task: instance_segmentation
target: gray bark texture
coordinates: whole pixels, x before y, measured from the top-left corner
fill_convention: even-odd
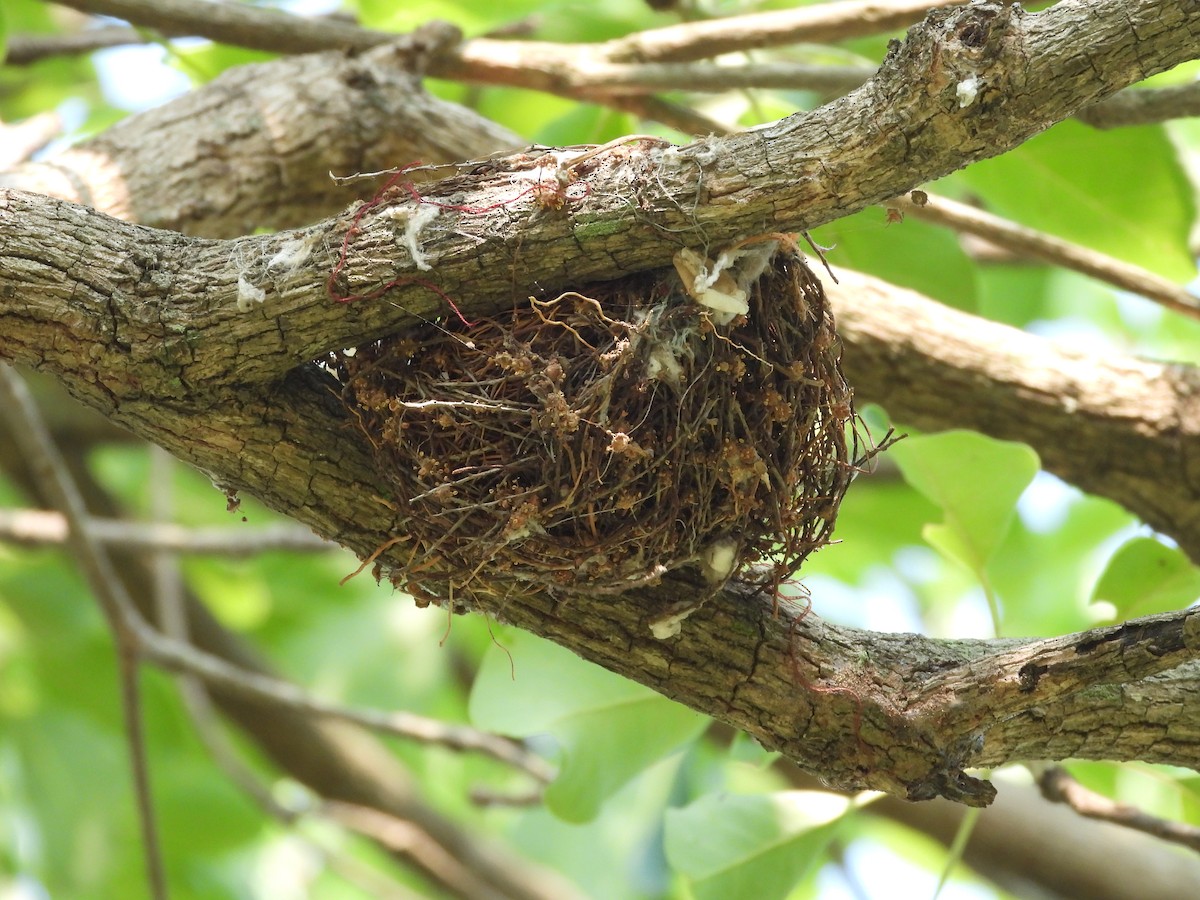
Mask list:
[[[639,139],[595,153],[531,150],[450,169],[447,177],[413,187],[436,213],[409,243],[404,230],[419,205],[408,188],[396,188],[378,205],[303,224],[349,200],[280,166],[271,185],[305,184],[294,207],[257,197],[239,154],[281,153],[302,171],[375,165],[296,138],[308,124],[289,118],[288,146],[256,146],[273,128],[280,105],[252,76],[235,74],[194,95],[187,115],[218,128],[211,104],[220,89],[245,100],[246,116],[229,135],[207,130],[204,147],[229,146],[234,157],[205,174],[221,187],[212,206],[197,206],[143,181],[147,135],[175,132],[181,106],[134,120],[68,160],[68,170],[99,172],[84,156],[94,150],[112,168],[86,193],[52,183],[45,168],[15,171],[0,194],[0,357],[53,374],[77,399],[206,472],[225,490],[246,492],[366,557],[388,542],[396,525],[383,483],[313,358],[446,315],[447,295],[467,318],[494,313],[519,301],[669,264],[681,246],[714,251],[745,236],[806,229],[891,198],[978,159],[1004,152],[1088,104],[1198,54],[1200,6],[1188,1],[1062,2],[1042,14],[989,2],[932,14],[895,48],[872,81],[832,104],[749,133],[676,147]],[[977,642],[870,633],[829,624],[791,604],[732,583],[686,620],[679,637],[657,641],[647,626],[658,612],[708,593],[702,580],[685,572],[619,597],[522,597],[482,611],[565,645],[581,655],[746,731],[831,785],[987,805],[995,789],[964,770],[1021,759],[1079,757],[1200,765],[1200,712],[1194,683],[1200,639],[1200,613],[1185,611],[1050,640]],[[1197,370],[1072,352],[862,276],[847,275],[831,292],[845,343],[845,362],[860,401],[877,399],[897,417],[927,428],[967,427],[1032,444],[1050,471],[1124,504],[1200,559]],[[439,130],[432,159],[468,157],[513,145],[510,138],[418,95],[414,114],[466,121],[462,135]],[[329,54],[316,58],[353,89],[379,87],[398,76]],[[179,144],[178,170],[169,159],[163,176],[187,193],[186,160],[206,155],[200,144]],[[518,186],[563,187],[566,202],[547,205]],[[231,235],[262,224],[299,230],[237,238]],[[406,558],[399,545],[379,557],[386,573]],[[338,304],[329,296],[371,294],[390,284],[378,299]],[[978,92],[963,106],[959,86],[971,78]],[[162,232],[114,215],[187,231]],[[87,201],[93,209],[26,189]]]

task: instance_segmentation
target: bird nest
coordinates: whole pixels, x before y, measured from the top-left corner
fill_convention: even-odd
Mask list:
[[[762,257],[739,289],[726,273],[714,280],[707,259],[677,257],[675,268],[587,286],[486,321],[433,324],[334,356],[332,365],[344,384],[343,399],[372,447],[379,470],[395,491],[396,539],[407,551],[396,581],[422,602],[468,606],[483,593],[500,599],[516,591],[613,593],[656,581],[666,572],[694,563],[714,585],[760,561],[752,572],[771,588],[790,575],[809,554],[828,542],[842,498],[862,459],[851,392],[840,371],[841,348],[823,288],[797,252],[787,250]]]

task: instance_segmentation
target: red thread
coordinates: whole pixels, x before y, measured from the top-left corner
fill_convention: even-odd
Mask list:
[[[360,224],[364,216],[381,203],[388,190],[404,178],[409,171],[421,163],[416,161],[396,171],[376,194],[358,209],[344,237],[337,262],[329,274],[326,284],[327,293],[335,302],[346,303],[377,299],[393,288],[409,284],[419,285],[435,293],[443,300],[466,327],[471,327],[475,324],[466,319],[452,298],[444,291],[427,280],[411,276],[397,278],[366,294],[342,295],[337,292],[335,282],[347,264],[350,242],[361,231]],[[578,183],[583,189],[582,193],[572,197],[569,193],[574,184],[564,190],[556,183],[540,181],[512,196],[496,203],[483,206],[444,203],[428,199],[422,196],[411,181],[404,181],[404,187],[416,203],[476,216],[511,205],[526,195],[542,190],[549,183],[570,202],[578,202],[590,195],[590,186],[586,182]]]
[[[327,278],[327,292],[334,301],[341,303],[350,302],[361,299],[372,299],[383,293],[387,288],[371,295],[340,295],[335,292],[334,282],[346,265],[350,241],[359,233],[359,224],[366,213],[380,204],[385,193],[391,187],[414,166],[419,165],[419,162],[415,162],[398,170],[371,199],[358,209],[344,237],[338,261]]]
[[[861,753],[866,754],[870,752],[868,747],[861,734],[861,728],[864,710],[864,703],[860,694],[852,688],[835,685],[822,685],[816,684],[806,678],[801,670],[796,644],[798,627],[812,609],[811,598],[806,598],[808,602],[803,611],[790,622],[788,632],[788,651],[787,655],[794,681],[804,690],[816,694],[842,695],[850,697],[854,707],[852,723],[852,731],[857,741]]]

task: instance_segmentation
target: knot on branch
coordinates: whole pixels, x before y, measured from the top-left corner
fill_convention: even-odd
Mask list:
[[[1020,22],[1024,12],[1018,4],[1007,5],[987,0],[978,0],[967,6],[932,11],[922,23],[912,27],[904,43],[894,42],[875,80],[876,86],[902,91],[915,90],[940,101],[943,108],[963,108],[973,105],[983,92],[997,93],[998,88],[1008,87],[1019,68],[1006,64],[1024,38]],[[902,98],[888,97],[894,104]]]

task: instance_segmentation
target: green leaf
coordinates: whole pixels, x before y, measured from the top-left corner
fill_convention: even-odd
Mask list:
[[[851,805],[850,799],[818,791],[789,791],[770,794],[741,796],[712,793],[681,809],[667,810],[665,826],[665,851],[671,865],[687,877],[696,900],[723,900],[750,896],[760,900],[783,898],[808,871],[832,839],[843,815]]]
[[[578,104],[568,112],[541,126],[535,134],[536,142],[550,146],[564,146],[579,143],[590,143],[601,144],[637,130],[637,121],[631,116],[591,104]]]
[[[266,61],[277,58],[278,54],[217,43],[207,43],[202,45],[181,47],[174,43],[164,42],[169,62],[198,85],[208,83],[224,72],[237,66]]]
[[[1020,516],[1015,519],[1008,535],[992,560],[990,570],[996,590],[1004,599],[1004,627],[1006,633],[1029,637],[1060,635],[1093,627],[1096,623],[1095,613],[1086,607],[1096,578],[1095,549],[1135,523],[1133,517],[1125,510],[1111,501],[1070,491],[1074,498],[1059,497],[1061,522],[1024,522]],[[1033,490],[1046,490],[1035,483]]]
[[[812,236],[819,245],[832,248],[825,254],[836,272],[839,265],[870,273],[898,285],[912,289],[960,309],[974,310],[976,298],[975,267],[963,251],[957,238],[949,231],[911,218],[888,224],[885,210],[873,207],[815,230]]]
[[[1188,248],[1188,235],[1194,215],[1192,192],[1165,130],[1156,126],[1120,128],[1105,132],[1095,130],[1068,120],[1031,140],[1016,151],[974,164],[960,175],[985,201],[990,211],[1151,269],[1183,283],[1196,275],[1196,263]]]
[[[520,737],[549,733],[556,738],[562,750],[560,774],[545,794],[549,810],[567,821],[581,822],[593,819],[609,796],[648,766],[702,734],[710,720],[635,683],[586,662],[566,650],[527,634],[514,632],[502,639],[506,651],[493,647],[485,657],[472,690],[469,705],[470,719],[477,727]]]
[[[922,533],[929,543],[949,558],[961,563],[986,582],[985,568],[1008,531],[1017,500],[1039,470],[1037,454],[1025,444],[997,441],[970,431],[952,431],[945,433],[908,439],[896,445],[890,452],[909,484],[943,509],[944,521],[941,525],[927,525]]]
[[[1093,602],[1106,601],[1114,605],[1119,619],[1123,619],[1182,609],[1200,598],[1200,570],[1180,551],[1149,537],[1138,537],[1127,542],[1116,551],[1096,585],[1092,597]]]

